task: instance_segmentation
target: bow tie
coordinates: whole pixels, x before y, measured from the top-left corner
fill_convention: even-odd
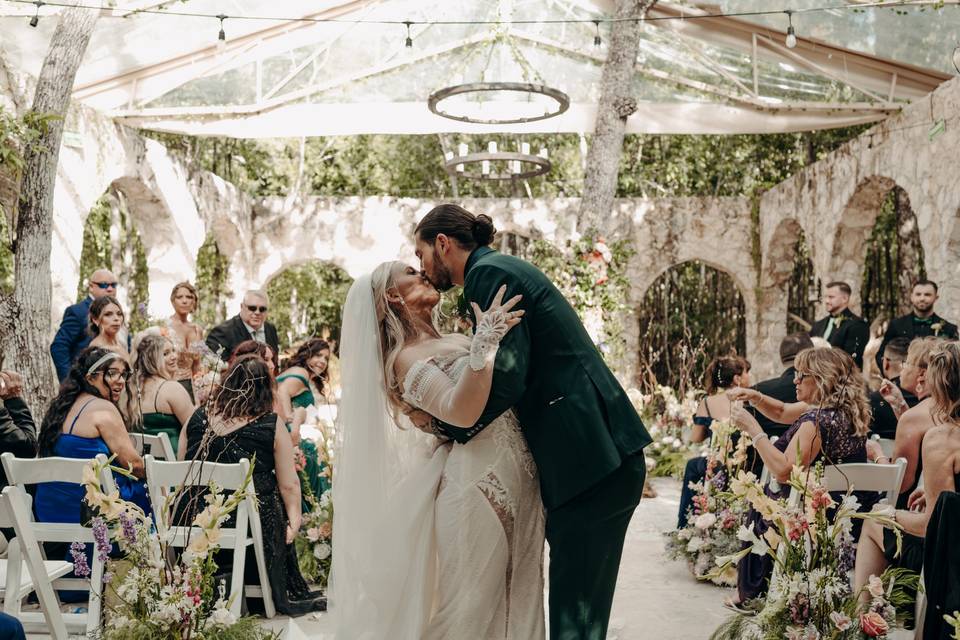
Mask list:
[[[934,321],[934,317],[921,318],[914,316],[912,321],[916,324],[932,325]]]

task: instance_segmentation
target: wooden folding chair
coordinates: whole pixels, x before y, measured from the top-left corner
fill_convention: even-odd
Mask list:
[[[176,461],[177,457],[167,433],[161,433],[154,435],[137,432],[133,432],[128,434],[136,450],[143,456],[148,454],[153,456],[156,460]]]
[[[51,457],[31,459],[17,458],[5,451],[0,457],[8,482],[26,495],[26,486],[55,481],[82,484],[83,469],[93,460],[59,457]],[[91,574],[89,578],[67,578],[59,577],[53,581],[53,588],[89,591],[88,613],[63,614],[63,620],[70,631],[83,630],[88,634],[96,630],[100,625],[102,602],[102,580],[104,565],[93,552],[92,558],[88,558]],[[37,542],[49,542],[70,543],[75,541],[94,544],[93,530],[78,523],[42,523],[35,520],[28,506],[26,512],[28,527]],[[107,493],[116,489],[112,474],[105,468],[101,476],[102,489]],[[29,612],[14,614],[26,624],[31,616]],[[107,458],[101,454],[95,459],[101,464],[106,466]]]
[[[188,546],[191,538],[198,530],[188,525],[173,525],[170,520],[175,513],[180,498],[167,499],[176,491],[189,487],[207,487],[212,480],[224,491],[235,491],[241,488],[249,470],[249,461],[245,459],[235,464],[194,461],[159,461],[147,454],[145,462],[148,489],[153,507],[158,530],[162,536],[168,535],[173,547],[183,548]],[[219,545],[222,549],[233,549],[233,564],[230,590],[231,612],[240,616],[242,594],[263,598],[267,617],[273,617],[275,613],[266,565],[259,515],[255,510],[254,489],[249,486],[250,496],[237,506],[234,527],[223,527]],[[253,545],[260,582],[260,587],[251,586],[244,591],[244,571],[247,547]]]

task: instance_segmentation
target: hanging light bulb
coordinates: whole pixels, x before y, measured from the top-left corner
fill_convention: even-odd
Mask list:
[[[224,21],[228,16],[221,14],[216,16],[220,22],[220,29],[218,34],[218,38],[217,47],[218,52],[222,52],[226,46],[226,37],[224,27]]]
[[[602,45],[602,41],[600,33],[600,20],[594,20],[593,22],[595,26],[596,31],[593,43],[594,47],[599,47]]]
[[[39,11],[40,7],[44,4],[42,1],[38,0],[34,2],[36,9],[35,15],[30,19],[29,23],[30,27],[37,28],[39,21]]]
[[[405,48],[413,48],[413,41],[411,36],[410,29],[412,22],[408,21],[405,21],[404,24],[406,27],[406,33]]]
[[[785,13],[787,14],[789,23],[786,37],[785,42],[786,46],[791,49],[795,48],[797,45],[797,39],[794,27],[792,23],[792,18],[793,10],[786,10]]]

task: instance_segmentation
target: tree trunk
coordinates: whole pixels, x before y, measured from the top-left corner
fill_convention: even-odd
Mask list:
[[[3,348],[7,367],[23,373],[26,399],[35,413],[43,413],[56,387],[49,347],[51,332],[51,262],[54,188],[64,123],[77,71],[100,13],[91,9],[67,8],[62,11],[41,70],[31,111],[35,114],[52,116],[36,144],[25,150],[17,220],[15,254],[15,286],[12,296],[0,297],[0,334],[5,337]]]
[[[601,229],[604,220],[608,219],[613,207],[627,118],[637,110],[637,101],[632,92],[632,87],[639,41],[642,28],[638,18],[643,17],[656,0],[616,0],[616,17],[618,21],[612,23],[611,41],[607,58],[603,69],[594,136],[588,153],[584,189],[579,218],[581,228],[586,231]]]

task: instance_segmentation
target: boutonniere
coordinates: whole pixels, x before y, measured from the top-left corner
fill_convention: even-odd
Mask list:
[[[835,328],[839,328],[846,319],[846,317],[842,315],[834,318],[834,326]]]
[[[937,322],[930,325],[931,329],[933,332],[934,336],[939,336],[940,331],[943,329],[943,322]]]

